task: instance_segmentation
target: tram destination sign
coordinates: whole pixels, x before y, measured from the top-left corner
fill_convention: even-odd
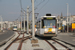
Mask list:
[[[54,18],[46,17],[48,18],[43,18],[46,19],[56,19]]]

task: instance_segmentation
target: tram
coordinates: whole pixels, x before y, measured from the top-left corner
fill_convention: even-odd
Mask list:
[[[17,31],[17,25],[13,25],[13,31]]]
[[[36,30],[35,35],[41,36],[44,37],[52,37],[57,36],[57,21],[56,16],[51,16],[47,15],[49,16],[45,15],[47,16],[42,16],[41,18],[37,19],[36,23],[35,23],[37,31]]]

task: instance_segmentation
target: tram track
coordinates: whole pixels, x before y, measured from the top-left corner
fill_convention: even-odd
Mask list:
[[[26,40],[32,37],[30,36],[24,37],[24,33],[22,33],[22,34],[18,32],[18,34],[19,34],[17,38],[10,43],[4,50],[11,50],[8,48],[11,48],[11,46],[17,43],[18,43],[17,46],[18,44],[17,50],[21,50],[22,46],[22,43]],[[22,37],[20,36],[23,35]],[[14,48],[14,47],[13,46],[13,48]]]
[[[63,43],[73,46],[71,47],[75,47],[75,45],[62,40],[55,38],[53,38],[59,41],[65,42]]]
[[[73,50],[68,47],[57,41],[53,39],[53,41],[59,44],[63,47],[67,49],[68,50]]]
[[[55,46],[52,45],[49,41],[45,40],[54,50],[57,50]]]
[[[9,50],[8,49],[16,40],[17,39],[19,39],[17,38],[21,35],[18,33],[20,35],[18,35],[16,39],[12,41],[5,49],[5,50]]]
[[[53,39],[49,40],[44,40],[55,50],[59,50],[63,49],[64,50],[72,50],[72,49],[59,42]]]
[[[36,49],[49,50],[49,49],[56,50],[75,50],[71,48],[73,46],[70,47],[63,42],[61,42],[55,39],[47,39],[39,40],[38,38],[38,46],[39,45],[37,49],[36,44],[37,46],[37,44],[31,43],[30,37],[31,38],[33,36],[29,35],[28,35],[24,33],[18,32],[17,34],[19,35],[15,38],[16,39],[12,41],[4,50],[22,50],[29,49],[27,47],[29,44],[30,48],[29,46],[30,49],[29,50],[33,49],[34,50],[36,46],[36,48]],[[32,46],[33,44],[34,46],[35,47]],[[24,48],[25,45],[26,48]],[[27,40],[28,39],[30,40]],[[43,43],[42,44],[42,42],[43,42]],[[64,44],[65,44],[65,45],[64,46]],[[44,46],[45,45],[47,46]],[[42,48],[42,46],[43,46],[43,47]],[[48,48],[48,46],[49,46],[49,47]]]
[[[24,33],[23,36],[23,37],[19,45],[18,50],[21,50],[22,45],[24,37]]]

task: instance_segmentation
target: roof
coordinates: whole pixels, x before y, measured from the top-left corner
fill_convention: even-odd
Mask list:
[[[55,16],[41,16],[44,17],[57,17]]]

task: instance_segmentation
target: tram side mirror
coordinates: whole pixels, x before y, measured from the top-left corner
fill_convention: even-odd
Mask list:
[[[36,25],[35,26],[36,28]]]

